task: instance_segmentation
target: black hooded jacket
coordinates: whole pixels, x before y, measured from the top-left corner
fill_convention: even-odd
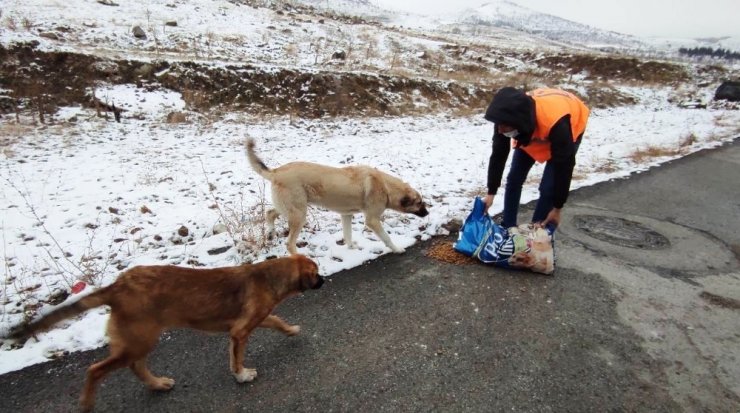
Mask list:
[[[510,149],[511,140],[498,132],[498,125],[502,124],[514,127],[519,131],[519,135],[515,138],[520,146],[526,146],[530,142],[536,126],[535,111],[535,101],[524,92],[511,87],[504,87],[497,92],[486,111],[485,119],[494,123],[494,131],[492,153],[489,162],[487,185],[489,194],[495,194],[501,183],[503,173]],[[551,159],[547,162],[552,162],[554,169],[554,191],[553,200],[555,208],[562,208],[567,199],[575,162],[576,144],[573,140],[570,122],[570,115],[566,115],[555,123],[550,132],[549,138],[551,145]],[[524,153],[534,164],[534,160],[528,154]]]

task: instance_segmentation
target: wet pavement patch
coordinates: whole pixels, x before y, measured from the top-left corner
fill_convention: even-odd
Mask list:
[[[585,205],[573,205],[558,227],[555,243],[573,241],[587,249],[624,263],[641,266],[651,269],[661,276],[680,278],[685,281],[691,278],[737,270],[739,262],[734,252],[723,241],[706,232],[664,219],[637,215]]]
[[[578,215],[574,217],[574,221],[576,228],[594,238],[616,245],[630,248],[643,249],[664,249],[670,247],[670,242],[666,237],[655,231],[637,222],[617,217],[590,215]]]

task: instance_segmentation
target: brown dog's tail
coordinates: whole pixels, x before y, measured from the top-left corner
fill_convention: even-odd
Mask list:
[[[251,166],[258,174],[269,181],[271,181],[273,176],[272,170],[266,166],[262,160],[256,155],[255,148],[255,144],[254,139],[250,138],[245,139],[245,146],[248,159]]]
[[[21,339],[29,336],[37,332],[43,331],[48,329],[60,321],[77,315],[87,310],[104,305],[109,303],[110,295],[110,286],[98,290],[72,304],[58,308],[43,316],[39,319],[30,323],[12,328],[9,337],[13,339]]]

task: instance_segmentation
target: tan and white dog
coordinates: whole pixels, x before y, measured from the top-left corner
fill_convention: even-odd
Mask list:
[[[270,234],[274,234],[274,219],[283,214],[288,220],[289,230],[287,249],[292,254],[297,254],[296,241],[299,233],[306,221],[307,208],[309,204],[318,205],[341,214],[344,242],[350,248],[356,248],[356,243],[352,242],[351,223],[353,214],[361,212],[365,215],[365,223],[393,252],[402,253],[406,250],[395,245],[382,226],[381,217],[386,208],[423,217],[429,215],[420,193],[403,181],[372,167],[361,165],[339,168],[305,162],[292,162],[273,169],[268,168],[255,153],[255,144],[253,139],[247,139],[245,143],[247,154],[251,167],[261,176],[271,182],[272,202],[275,208],[268,211],[266,217]]]

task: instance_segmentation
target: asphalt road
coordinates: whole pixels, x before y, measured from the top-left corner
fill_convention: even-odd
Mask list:
[[[721,148],[698,153],[632,177],[572,192],[557,239],[557,270],[553,277],[501,270],[480,265],[450,265],[424,255],[433,242],[449,242],[452,237],[433,240],[408,249],[404,255],[388,255],[360,267],[334,275],[323,288],[285,302],[276,312],[288,321],[302,325],[302,335],[288,338],[264,329],[253,334],[247,354],[247,367],[256,367],[260,376],[252,383],[238,384],[228,371],[227,337],[182,330],[166,334],[149,360],[152,372],[176,379],[175,389],[165,393],[150,392],[127,370],[118,371],[105,380],[97,396],[97,412],[378,411],[674,412],[679,411],[740,412],[740,140]],[[0,412],[75,411],[86,367],[108,353],[104,348],[69,356],[0,376]]]

